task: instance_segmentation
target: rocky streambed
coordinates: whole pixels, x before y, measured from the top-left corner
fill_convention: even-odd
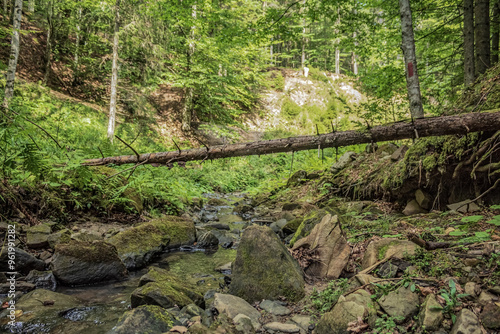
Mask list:
[[[500,251],[498,241],[491,240],[454,251],[441,259],[443,270],[433,269],[434,260],[443,255],[440,251],[430,253],[402,236],[404,231],[418,232],[420,222],[436,219],[436,215],[408,217],[399,214],[391,218],[373,202],[355,202],[331,201],[320,208],[295,195],[293,200],[285,202],[266,196],[251,199],[239,194],[212,194],[196,200],[192,209],[180,217],[167,216],[130,225],[84,221],[67,228],[49,221],[31,228],[17,224],[16,269],[19,273],[16,286],[15,323],[10,325],[8,304],[4,303],[0,319],[1,331],[13,333],[313,333],[322,334],[355,332],[391,333],[402,332],[469,333],[494,333],[500,329],[500,288],[498,284]],[[1,253],[0,272],[8,272],[6,255]],[[9,285],[0,273],[2,293],[8,293]],[[6,233],[6,226],[0,226],[0,233]],[[8,301],[7,295],[0,295],[1,301]],[[393,225],[378,228],[389,221]]]

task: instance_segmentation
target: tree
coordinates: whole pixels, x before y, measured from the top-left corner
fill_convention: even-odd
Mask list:
[[[411,8],[409,0],[399,0],[401,21],[402,41],[402,47],[404,55],[406,67],[406,75],[408,96],[410,104],[410,110],[412,118],[423,118],[424,114],[420,91],[420,86],[418,76],[414,36],[413,32]]]
[[[490,27],[489,4],[489,0],[476,0],[475,9],[475,30],[476,52],[476,58],[477,70],[478,74],[483,74],[490,66]]]
[[[43,80],[43,84],[47,84],[50,73],[51,66],[52,48],[52,42],[54,30],[54,18],[53,20],[54,12],[54,0],[48,0],[46,7],[46,19],[47,23],[46,32],[46,43],[45,56],[44,54],[45,60],[45,71]]]
[[[499,52],[500,30],[500,0],[495,0],[493,7],[492,22],[491,28],[492,32],[492,42],[491,49],[492,47],[491,64],[493,65],[498,63],[499,57]]]
[[[16,0],[14,6],[13,24],[13,28],[11,38],[11,48],[9,60],[9,64],[7,70],[5,92],[4,100],[2,106],[7,110],[9,106],[10,99],[13,97],[15,76],[16,72],[18,57],[19,56],[20,42],[19,33],[21,26],[23,0]]]
[[[464,81],[466,86],[471,85],[475,80],[475,68],[474,45],[474,0],[464,0],[463,6],[464,14],[464,26],[463,30],[464,40]]]
[[[107,135],[109,140],[113,142],[114,135],[115,129],[116,115],[117,93],[118,71],[118,54],[119,40],[120,18],[120,0],[116,0],[115,11],[114,35],[113,44],[113,51],[112,70],[111,85],[110,104],[109,119]]]

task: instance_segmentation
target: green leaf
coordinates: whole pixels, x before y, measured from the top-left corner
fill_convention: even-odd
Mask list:
[[[500,205],[493,205],[489,207],[491,208],[489,209],[494,210],[499,210],[500,209]]]
[[[60,187],[61,185],[60,183],[52,182],[47,183],[50,185],[48,186],[55,187]]]
[[[463,217],[461,220],[461,222],[466,223],[473,222],[471,223],[476,223],[478,222],[484,218],[484,216],[480,215],[472,215],[474,216]]]
[[[490,220],[486,223],[492,224],[496,226],[500,226],[500,215],[497,215],[495,216]]]
[[[416,288],[416,285],[414,284],[413,283],[410,287],[411,292],[415,292]]]
[[[451,236],[462,236],[468,233],[469,232],[463,231],[453,231],[448,234]]]

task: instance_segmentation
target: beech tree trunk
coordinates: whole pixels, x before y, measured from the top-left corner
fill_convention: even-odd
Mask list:
[[[464,10],[464,26],[463,30],[464,38],[464,81],[466,86],[470,86],[475,80],[475,63],[474,34],[474,0],[464,0],[463,8]]]
[[[346,146],[367,143],[411,138],[458,134],[465,134],[480,131],[497,131],[500,127],[500,111],[485,113],[474,113],[452,116],[447,116],[418,119],[413,122],[400,122],[385,126],[379,126],[363,131],[354,130],[311,136],[303,136],[281,139],[224,145],[180,151],[151,153],[136,155],[110,157],[99,159],[91,159],[84,161],[83,165],[90,166],[97,166],[111,164],[139,163],[144,164],[154,163],[165,164],[180,161],[184,162],[198,160],[217,159],[231,157],[268,154],[325,148]]]
[[[115,17],[114,32],[113,49],[112,72],[111,84],[110,105],[109,120],[107,134],[108,139],[113,143],[115,129],[116,115],[117,93],[118,71],[118,57],[119,37],[120,15],[120,0],[116,0]]]
[[[8,0],[3,0],[3,19],[7,21],[8,20],[10,15],[9,16],[8,7]]]
[[[424,116],[424,112],[421,97],[418,75],[413,28],[412,23],[412,17],[410,4],[409,0],[399,0],[401,21],[402,39],[402,46],[406,67],[406,72],[407,88],[411,115],[414,119],[423,118]]]
[[[500,24],[500,0],[497,0],[494,2],[493,9],[491,25],[492,38],[491,53],[491,65],[498,63],[499,58]]]
[[[47,24],[47,28],[45,56],[45,71],[43,80],[43,84],[46,85],[48,81],[50,73],[51,65],[52,44],[53,24],[53,16],[54,2],[50,0],[47,4],[47,10],[46,14]]]
[[[14,6],[13,24],[13,28],[11,38],[11,49],[9,58],[9,62],[7,70],[6,79],[5,92],[4,99],[2,105],[6,111],[9,105],[10,100],[13,96],[14,88],[15,77],[19,53],[20,45],[20,41],[19,32],[21,27],[22,11],[23,0],[16,0]]]
[[[335,51],[335,74],[338,75],[340,74],[340,48],[339,50],[340,39],[338,36],[339,35],[339,31],[338,27],[340,26],[340,9],[338,9],[338,14],[336,22],[336,26],[335,33],[337,36],[337,37],[335,41],[336,48]]]
[[[29,0],[28,5],[28,10],[30,13],[34,13],[35,9],[35,0]]]
[[[483,74],[490,66],[490,27],[489,4],[489,0],[476,0],[475,11],[475,30],[476,52],[476,66],[478,74]]]

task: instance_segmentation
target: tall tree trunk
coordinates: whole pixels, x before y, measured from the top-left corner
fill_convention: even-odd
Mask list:
[[[336,45],[335,52],[335,74],[338,75],[340,74],[340,54],[339,43],[340,45],[339,31],[338,27],[340,26],[340,8],[338,8],[337,13],[338,14],[337,19],[335,24],[336,26],[335,31],[334,31],[336,36],[335,45]]]
[[[302,36],[302,40],[301,59],[301,66],[302,68],[305,67],[306,53],[305,55],[306,43],[306,23],[304,18],[303,21],[303,25]]]
[[[406,69],[407,88],[410,107],[411,116],[415,119],[424,117],[424,113],[422,103],[418,75],[413,28],[412,23],[412,14],[409,0],[399,0],[401,20],[402,40],[402,47],[405,59]]]
[[[489,4],[489,0],[476,0],[475,11],[475,30],[476,52],[476,66],[478,74],[485,73],[490,66],[490,27]]]
[[[30,13],[34,13],[35,9],[35,0],[29,0],[28,5],[28,10]]]
[[[10,15],[9,11],[8,10],[8,0],[3,0],[3,18],[4,20],[8,20]]]
[[[4,98],[2,105],[6,112],[9,105],[10,99],[13,97],[15,77],[20,46],[20,41],[19,32],[21,25],[22,14],[22,10],[23,0],[16,0],[14,6],[13,27],[11,39],[11,48],[8,67],[6,77],[5,93]]]
[[[51,65],[52,46],[53,24],[53,15],[54,3],[52,0],[47,3],[47,14],[46,12],[47,20],[47,30],[45,56],[45,71],[43,80],[43,84],[46,85],[48,81],[50,73]]]
[[[492,43],[491,50],[492,48],[491,61],[491,65],[498,63],[499,57],[499,51],[500,29],[500,0],[495,0],[493,7],[492,24],[491,28],[492,34]]]
[[[113,52],[112,69],[111,86],[110,103],[109,120],[107,134],[108,139],[113,143],[115,128],[116,116],[117,94],[118,70],[118,55],[119,39],[120,17],[120,0],[116,0],[115,11],[114,37],[113,42]]]
[[[181,129],[184,131],[191,131],[191,126],[193,107],[193,102],[194,90],[191,84],[185,89],[184,104],[181,116],[182,117],[181,122],[182,120]],[[191,59],[194,54],[195,50],[195,44],[194,40],[195,36],[195,26],[193,25],[190,29],[190,40],[187,53],[188,61],[188,71],[190,71]],[[197,15],[196,10],[196,5],[193,5],[192,12],[193,22]]]
[[[474,0],[464,0],[463,6],[464,12],[464,26],[463,30],[464,38],[464,81],[466,86],[470,86],[475,80],[475,76],[474,37]]]

